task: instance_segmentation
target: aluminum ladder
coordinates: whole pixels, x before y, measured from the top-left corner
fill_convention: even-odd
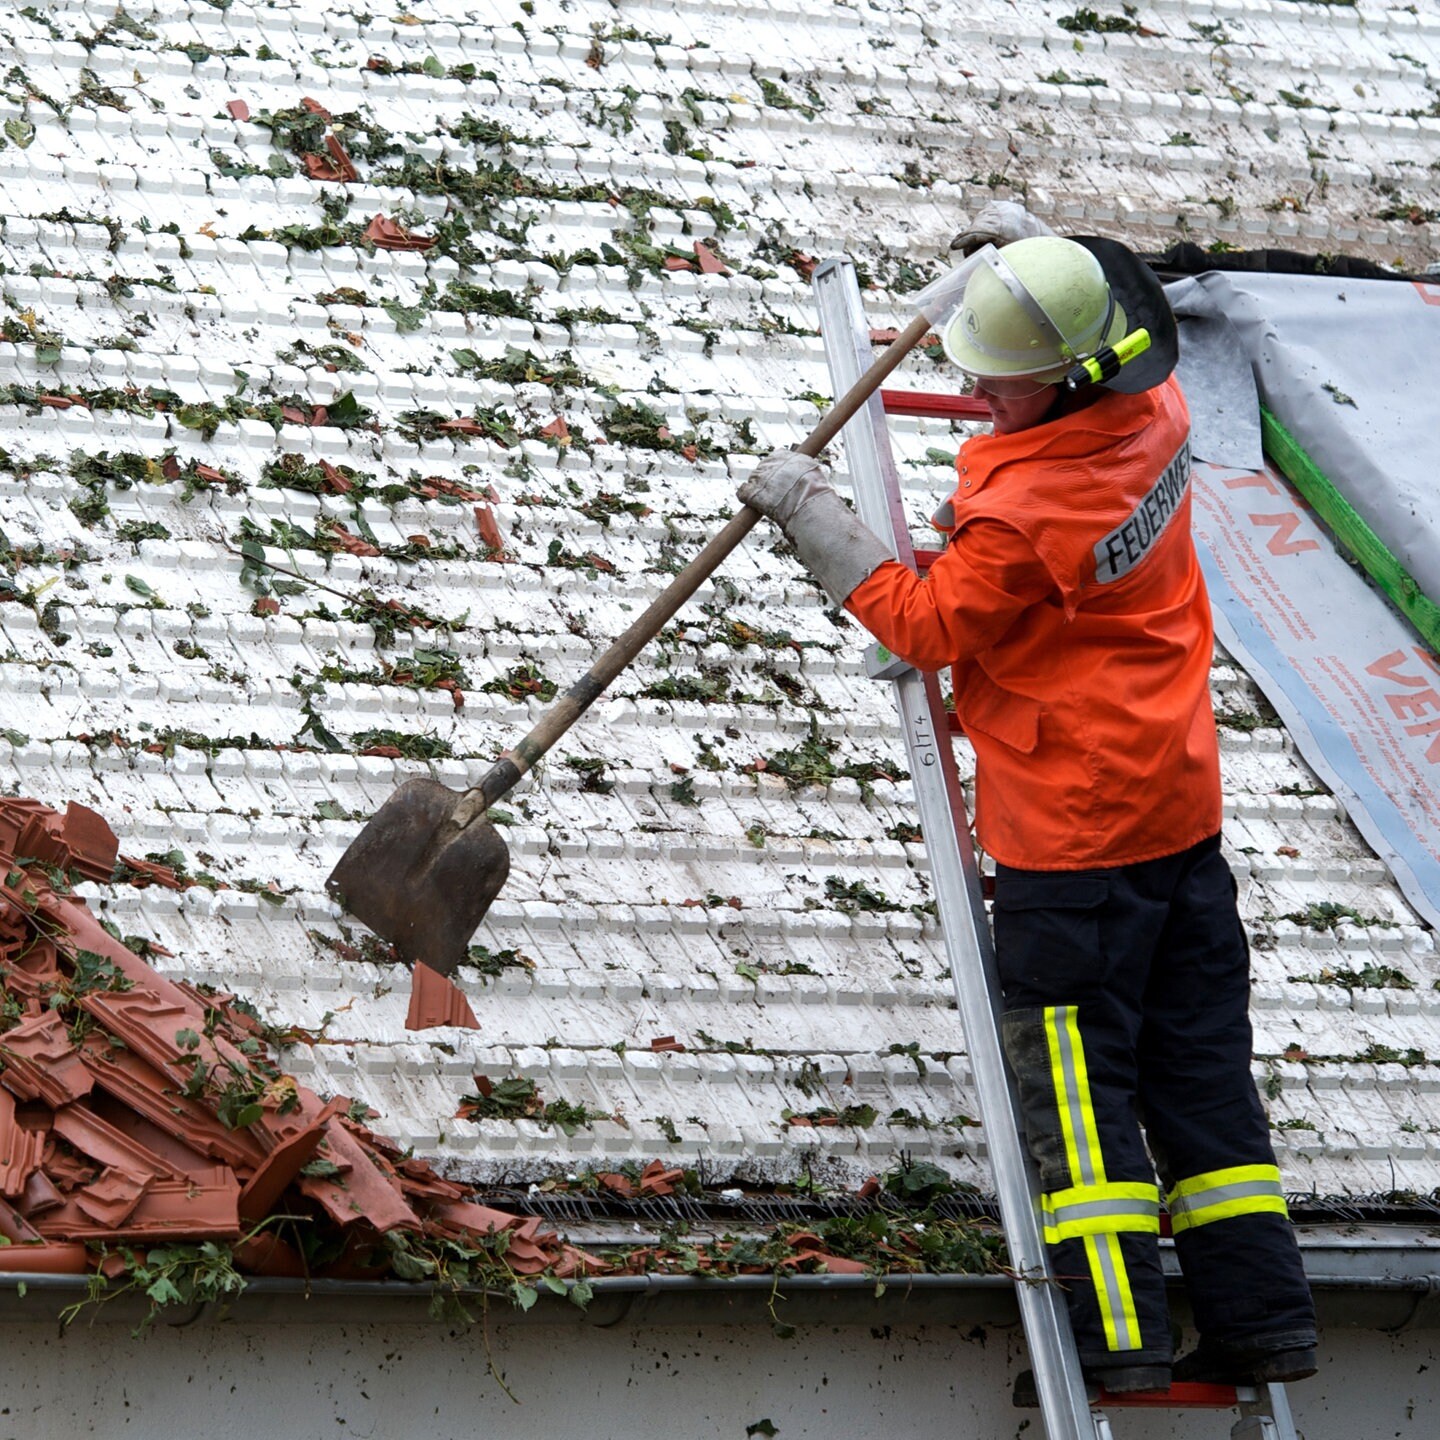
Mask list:
[[[1000,1042],[998,981],[974,848],[959,841],[970,830],[938,677],[915,671],[873,644],[866,665],[873,678],[892,682],[932,877],[932,886],[972,1073],[1047,1440],[1112,1440],[1106,1408],[1236,1408],[1242,1410],[1230,1440],[1298,1440],[1283,1387],[1174,1386],[1167,1395],[1088,1398],[1063,1295],[1050,1269],[1038,1218],[1038,1179],[1022,1140],[1017,1101]],[[879,391],[841,432],[857,513],[902,562],[922,571],[938,552],[916,552],[912,547],[884,416],[889,413],[978,418],[989,414],[981,401],[957,397]],[[852,261],[838,257],[815,269],[813,285],[834,395],[844,394],[870,364],[872,343]]]

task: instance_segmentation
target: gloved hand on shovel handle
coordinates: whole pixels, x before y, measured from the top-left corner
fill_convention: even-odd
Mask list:
[[[1046,223],[1030,213],[1021,203],[1012,201],[992,201],[983,206],[975,215],[966,229],[959,232],[950,243],[950,249],[960,251],[967,257],[987,243],[1000,247],[1022,239],[1055,234]]]
[[[893,558],[889,547],[860,521],[829,483],[826,470],[819,461],[792,450],[778,450],[763,458],[750,477],[737,488],[740,501],[777,522],[803,561],[836,605],[842,605],[851,592],[881,565]]]

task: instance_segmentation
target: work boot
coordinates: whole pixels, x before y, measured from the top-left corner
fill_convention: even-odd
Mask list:
[[[1169,1390],[1172,1382],[1172,1367],[1164,1364],[1138,1364],[1087,1368],[1085,1372],[1088,1379],[1098,1382],[1107,1393],[1114,1395],[1161,1392]]]
[[[1163,1392],[1171,1387],[1171,1368],[1167,1365],[1135,1365],[1092,1368],[1084,1367],[1084,1374],[1087,1399],[1093,1404],[1099,1400],[1102,1391],[1112,1395]],[[1038,1407],[1038,1394],[1033,1371],[1027,1369],[1017,1376],[1013,1391],[1013,1404],[1021,1409]]]
[[[1267,1345],[1263,1340],[1247,1345],[1230,1347],[1202,1340],[1195,1350],[1176,1361],[1173,1379],[1180,1381],[1233,1385],[1255,1385],[1293,1382],[1314,1375],[1318,1369],[1315,1341],[1302,1336],[1284,1336]]]

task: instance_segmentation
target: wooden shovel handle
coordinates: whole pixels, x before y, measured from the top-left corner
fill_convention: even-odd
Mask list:
[[[527,736],[506,752],[457,806],[454,821],[463,828],[509,791],[575,722],[739,544],[762,516],[750,507],[743,507],[577,682],[558,698]],[[804,455],[817,456],[928,331],[932,322],[918,315],[845,395],[838,399],[797,449]]]

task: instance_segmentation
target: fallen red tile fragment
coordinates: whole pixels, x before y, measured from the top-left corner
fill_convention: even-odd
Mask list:
[[[730,270],[713,252],[703,241],[696,240],[693,247],[701,272],[707,274],[730,275]]]
[[[28,1128],[19,1122],[15,1096],[7,1090],[0,1090],[0,1194],[9,1200],[21,1200],[40,1163],[46,1143],[48,1128]]]
[[[415,235],[390,218],[377,214],[372,219],[361,236],[372,243],[378,248],[395,251],[425,251],[436,243],[435,237],[424,237]]]
[[[244,122],[250,119],[250,110],[246,100],[236,98],[227,102],[226,108],[230,116],[237,121]]]
[[[371,558],[380,556],[382,552],[378,546],[352,533],[342,525],[334,522],[326,532],[329,538],[333,539],[341,550],[351,555],[361,558]]]
[[[694,271],[698,268],[695,263],[681,256],[667,255],[663,261],[663,268],[668,271]]]
[[[322,459],[319,463],[323,478],[327,486],[334,494],[345,494],[353,490],[353,482],[337,467],[331,463]]]
[[[0,1057],[6,1062],[0,1080],[6,1089],[26,1100],[42,1100],[51,1106],[60,1106],[88,1094],[93,1082],[59,1015],[52,1011],[23,1021],[0,1037]]]
[[[272,1150],[242,1189],[238,1204],[241,1218],[252,1223],[264,1220],[274,1209],[282,1194],[314,1156],[326,1133],[326,1123],[315,1123],[304,1128]]]
[[[83,1189],[74,1202],[84,1216],[110,1230],[116,1230],[129,1219],[154,1181],[150,1178],[135,1176],[117,1168],[110,1168]],[[53,1207],[51,1213],[53,1223],[55,1209],[61,1207]]]
[[[332,135],[327,135],[324,141],[328,154],[324,155],[313,152],[304,153],[303,159],[309,178],[322,181],[348,183],[359,179],[358,171],[337,139]]]
[[[478,533],[483,543],[493,552],[501,552],[504,548],[504,538],[492,508],[488,505],[475,505],[474,514]]]
[[[322,104],[311,97],[301,97],[300,106],[309,113],[316,115],[328,122],[332,120],[332,115]]]
[[[639,1184],[640,1193],[655,1196],[672,1195],[678,1182],[683,1179],[684,1171],[680,1168],[667,1168],[663,1161],[655,1160],[649,1163],[641,1173]]]
[[[417,963],[413,969],[411,999],[405,1024],[409,1031],[423,1030],[439,1026],[452,1026],[479,1030],[479,1025],[464,994],[448,977],[442,976],[422,963]]]
[[[654,1037],[650,1043],[651,1052],[683,1052],[686,1048],[684,1044],[678,1041],[674,1035]]]

